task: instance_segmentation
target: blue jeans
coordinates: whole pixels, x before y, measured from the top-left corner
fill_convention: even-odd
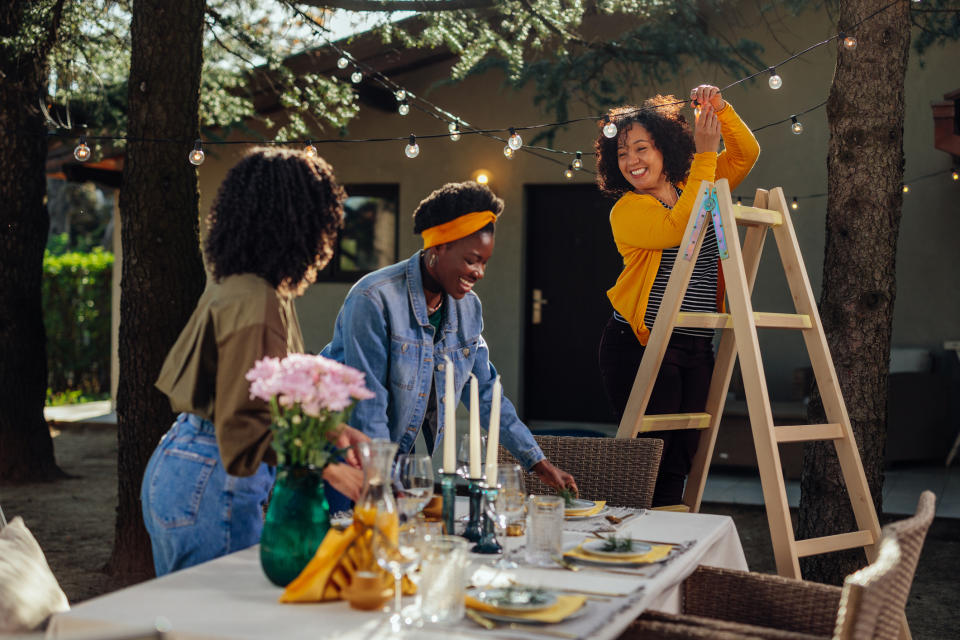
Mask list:
[[[259,542],[263,524],[263,510],[275,478],[275,469],[263,463],[252,477],[239,477],[227,475],[220,460],[213,424],[193,414],[181,413],[171,428],[164,436],[148,462],[141,489],[142,508],[145,525],[151,539],[154,562],[157,577],[246,548]]]

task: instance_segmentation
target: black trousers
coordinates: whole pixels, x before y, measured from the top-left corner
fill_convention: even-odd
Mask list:
[[[714,365],[714,356],[711,338],[691,336],[674,333],[671,337],[646,412],[648,414],[662,414],[702,412],[705,407]],[[637,339],[630,326],[611,316],[603,330],[599,350],[599,363],[603,384],[616,421],[621,420],[645,349]],[[689,429],[641,433],[639,437],[654,437],[664,440],[664,448],[653,500],[653,506],[678,504],[682,501],[683,487],[699,442],[699,430]]]

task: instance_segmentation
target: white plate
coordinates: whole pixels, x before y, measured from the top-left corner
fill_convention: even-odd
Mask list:
[[[538,611],[548,608],[556,603],[557,597],[555,593],[546,590],[520,587],[511,588],[479,588],[468,590],[467,594],[474,599],[506,612],[529,612]],[[486,612],[480,612],[484,615],[492,617]]]
[[[569,506],[565,506],[565,511],[576,510],[580,510],[589,509],[595,507],[596,502],[589,500],[584,499],[574,498]]]
[[[498,622],[516,623],[536,625],[557,624],[561,624],[580,617],[585,613],[588,607],[586,600],[581,607],[559,622],[557,623],[550,623],[514,616],[504,613],[491,613],[483,611],[476,611],[482,616]]]
[[[594,539],[583,543],[581,549],[586,553],[605,558],[617,559],[622,558],[628,558],[646,553],[652,549],[652,545],[638,540],[633,540],[633,548],[629,551],[608,551],[603,549],[607,543],[605,540]]]
[[[583,520],[591,518],[601,517],[605,515],[611,511],[610,507],[605,507],[598,512],[594,514],[590,515],[566,515],[564,520]]]

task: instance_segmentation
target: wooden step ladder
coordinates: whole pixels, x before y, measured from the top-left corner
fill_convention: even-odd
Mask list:
[[[727,180],[722,179],[713,184],[703,182],[671,274],[616,437],[632,438],[641,432],[694,428],[703,430],[682,501],[692,511],[698,511],[735,361],[739,355],[764,500],[779,575],[801,579],[799,557],[863,547],[870,562],[876,559],[880,528],[813,294],[782,189],[757,190],[753,207],[733,205]],[[779,443],[833,440],[857,523],[858,531],[799,541],[794,536],[778,448]],[[757,328],[793,329],[802,333],[827,415],[827,424],[774,426],[757,334]],[[644,415],[671,335],[675,327],[726,329],[722,334],[704,413],[670,415]],[[730,313],[688,313],[679,311],[708,225],[715,226]],[[772,229],[797,313],[793,314],[754,312],[751,295],[768,227]],[[736,225],[746,226],[742,249]]]

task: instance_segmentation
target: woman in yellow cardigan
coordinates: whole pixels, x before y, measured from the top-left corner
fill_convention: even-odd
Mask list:
[[[655,96],[639,108],[630,106],[612,110],[609,117],[619,131],[613,139],[600,134],[596,142],[598,187],[606,193],[620,197],[611,211],[610,222],[615,242],[625,265],[615,285],[607,292],[614,311],[603,331],[599,352],[602,380],[618,422],[622,416],[695,200],[700,182],[728,178],[732,190],[748,175],[760,152],[755,137],[715,86],[703,85],[691,90],[691,97],[701,108],[693,133],[680,112],[682,105],[672,96]],[[679,329],[673,331],[646,413],[651,414],[698,412],[704,409],[714,362],[711,329]],[[697,447],[698,433],[694,430],[643,433],[645,437],[663,438],[665,445],[652,505],[657,506],[681,503],[684,482]],[[723,287],[719,280],[718,253],[713,226],[709,225],[681,310],[686,311],[715,311],[722,307]],[[716,153],[722,136],[726,150]]]

